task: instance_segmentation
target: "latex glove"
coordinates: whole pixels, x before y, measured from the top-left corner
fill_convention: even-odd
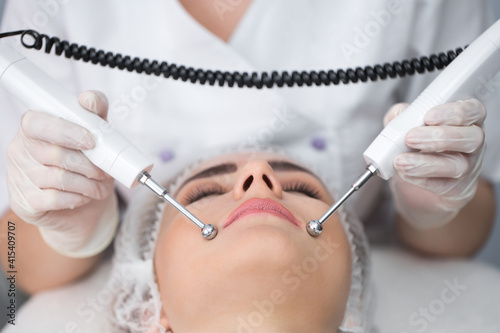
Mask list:
[[[486,109],[482,103],[475,99],[437,106],[427,112],[424,119],[426,126],[415,128],[408,132],[405,139],[407,145],[418,151],[400,154],[393,163],[397,173],[391,178],[390,185],[397,211],[414,227],[422,230],[440,227],[451,221],[466,204],[475,196],[485,148],[484,133],[482,126],[486,116]],[[406,109],[407,104],[396,104],[388,111],[384,119],[384,125]]]
[[[37,111],[27,111],[23,116],[19,130],[7,150],[7,181],[9,198],[11,209],[25,222],[38,226],[42,236],[48,245],[60,253],[72,257],[87,257],[97,254],[109,245],[114,235],[118,221],[118,209],[116,193],[114,191],[114,179],[98,168],[80,151],[92,148],[95,144],[89,131],[78,125],[58,117]],[[97,114],[103,119],[107,118],[108,101],[102,93],[86,91],[79,96],[79,103],[88,110]]]

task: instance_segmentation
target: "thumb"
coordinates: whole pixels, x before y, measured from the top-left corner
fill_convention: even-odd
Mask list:
[[[102,92],[96,91],[89,91],[84,92],[79,95],[78,99],[81,106],[90,111],[100,116],[102,119],[107,120],[108,106],[108,101],[106,97]]]
[[[410,105],[406,103],[401,103],[393,105],[385,115],[383,120],[384,126],[387,126],[387,124],[400,114]]]

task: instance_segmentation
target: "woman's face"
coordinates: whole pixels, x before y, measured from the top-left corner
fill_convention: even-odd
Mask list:
[[[156,245],[154,263],[163,306],[161,324],[175,332],[335,332],[343,317],[350,287],[351,267],[350,245],[337,215],[330,217],[320,237],[313,238],[306,231],[307,222],[320,217],[334,201],[323,185],[313,174],[281,155],[269,153],[225,155],[205,162],[196,169],[173,196],[205,224],[212,224],[218,228],[218,235],[210,241],[203,238],[199,228],[170,206],[166,206]]]

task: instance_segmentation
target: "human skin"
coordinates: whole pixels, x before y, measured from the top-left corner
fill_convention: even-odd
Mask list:
[[[350,246],[343,227],[337,215],[329,219],[320,237],[311,237],[306,230],[306,222],[320,217],[334,201],[325,188],[314,175],[300,170],[284,170],[274,165],[271,161],[291,161],[278,154],[259,153],[251,158],[244,154],[230,154],[204,162],[193,171],[192,175],[213,166],[228,162],[235,163],[236,168],[225,174],[196,179],[185,184],[174,196],[202,221],[217,226],[219,233],[215,239],[208,241],[201,236],[199,228],[170,206],[165,207],[155,251],[154,265],[162,303],[161,325],[175,333],[190,332],[328,332],[335,332],[343,318],[351,282],[351,257]],[[296,218],[298,225],[267,210],[253,211],[236,219],[231,225],[223,227],[227,217],[241,204],[256,199],[270,199],[288,209]],[[318,194],[316,199],[293,186],[299,181]],[[216,192],[190,204],[188,197],[201,191]]]

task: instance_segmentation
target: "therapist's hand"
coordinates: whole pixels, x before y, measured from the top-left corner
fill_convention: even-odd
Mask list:
[[[426,126],[415,128],[409,131],[406,136],[406,144],[417,151],[401,154],[394,161],[396,173],[391,180],[390,184],[397,210],[411,225],[418,229],[431,229],[443,226],[453,219],[457,213],[475,196],[485,148],[484,132],[482,126],[486,116],[486,109],[482,103],[475,99],[437,106],[428,111],[424,119]],[[406,109],[407,104],[396,104],[388,111],[384,119],[384,125]]]
[[[118,209],[116,193],[114,191],[114,179],[94,165],[80,150],[92,149],[95,144],[90,132],[84,128],[61,118],[37,111],[27,111],[23,116],[19,130],[7,150],[7,183],[11,210],[26,222],[38,226],[42,236],[49,246],[61,253],[71,257],[87,257],[102,251],[112,239],[118,220]],[[89,111],[98,114],[103,120],[107,118],[108,102],[102,93],[87,91],[78,96],[80,104]]]

